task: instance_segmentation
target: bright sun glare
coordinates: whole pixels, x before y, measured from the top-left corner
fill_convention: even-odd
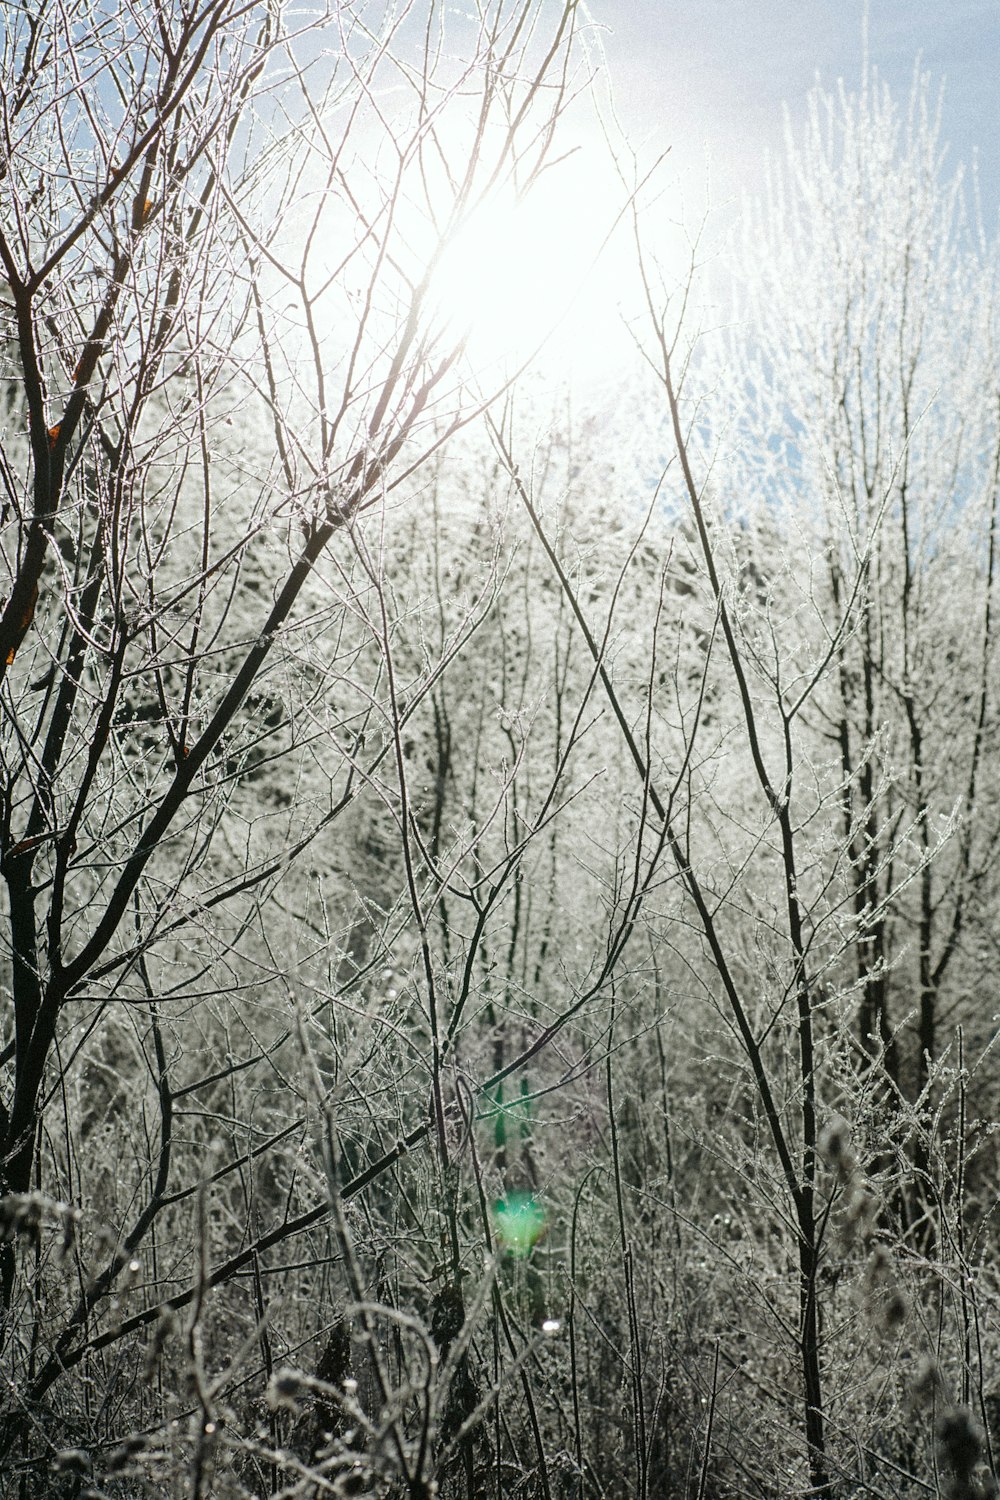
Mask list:
[[[467,334],[467,351],[472,368],[491,373],[499,367],[509,374],[540,351],[541,362],[570,367],[576,380],[593,381],[606,372],[612,348],[623,340],[620,309],[626,257],[619,235],[612,233],[616,216],[614,184],[570,159],[545,172],[526,194],[518,198],[512,190],[499,190],[473,210],[451,240],[434,274],[430,300],[432,314],[455,332]]]

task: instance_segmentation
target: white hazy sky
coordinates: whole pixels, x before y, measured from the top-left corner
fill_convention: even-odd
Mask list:
[[[827,87],[842,76],[852,90],[860,82],[864,0],[590,0],[590,14],[601,28],[620,116],[629,131],[670,145],[679,166],[699,170],[706,144],[711,148],[715,203],[758,183],[766,148],[781,149],[783,101],[797,114],[818,73]],[[977,149],[985,217],[995,225],[1000,199],[1000,0],[869,0],[869,56],[901,104],[906,100],[918,53],[924,69],[945,86],[942,138],[949,146],[948,163],[969,162]]]

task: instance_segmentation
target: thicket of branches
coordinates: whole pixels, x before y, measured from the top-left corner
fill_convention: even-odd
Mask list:
[[[925,80],[902,117],[873,76],[856,97],[820,93],[736,264],[725,332],[697,337],[684,296],[663,284],[640,198],[633,204],[643,369],[611,409],[591,411],[506,376],[490,387],[440,305],[434,270],[496,187],[539,192],[593,69],[578,5],[496,2],[447,18],[436,6],[335,5],[322,15],[215,0],[205,5],[5,8],[0,231],[3,360],[0,855],[5,901],[0,1117],[0,1288],[3,1322],[0,1488],[11,1495],[599,1497],[990,1495],[998,1439],[993,1045],[998,833],[995,530],[1000,451],[994,243],[968,217],[962,180],[946,177]]]

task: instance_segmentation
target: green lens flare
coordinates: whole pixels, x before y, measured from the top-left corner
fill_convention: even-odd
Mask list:
[[[516,1256],[526,1256],[546,1230],[546,1216],[543,1208],[528,1192],[517,1192],[495,1202],[493,1213],[497,1238],[505,1250]]]

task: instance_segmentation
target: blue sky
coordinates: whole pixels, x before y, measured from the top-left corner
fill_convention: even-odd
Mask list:
[[[680,166],[699,169],[707,143],[711,150],[715,205],[759,181],[765,151],[781,149],[783,102],[790,104],[794,118],[818,73],[826,86],[843,77],[853,89],[861,74],[863,0],[590,0],[591,15],[602,28],[619,113],[630,134],[649,135],[670,148]],[[1000,202],[1000,124],[1000,0],[869,0],[869,55],[901,104],[907,97],[917,54],[935,83],[945,82],[942,140],[949,144],[948,163],[969,162],[977,147],[985,217],[995,226]]]

